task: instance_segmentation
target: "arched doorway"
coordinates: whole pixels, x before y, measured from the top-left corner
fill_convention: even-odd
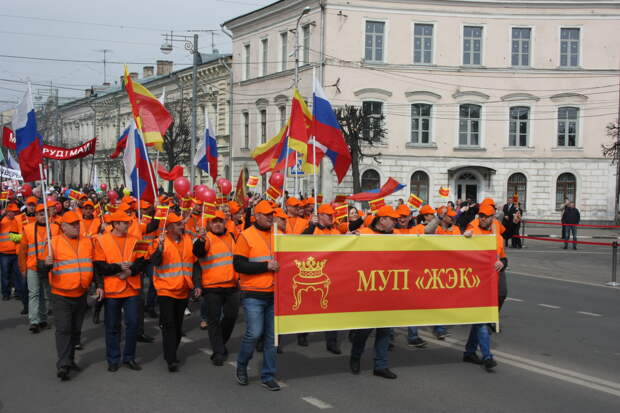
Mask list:
[[[480,181],[476,175],[469,171],[463,171],[457,176],[455,180],[456,198],[463,200],[471,200],[475,202],[478,202],[479,193],[480,189]]]
[[[369,170],[364,171],[361,177],[361,188],[363,192],[372,190],[379,189],[380,185],[380,175],[376,170],[372,169],[367,169]]]

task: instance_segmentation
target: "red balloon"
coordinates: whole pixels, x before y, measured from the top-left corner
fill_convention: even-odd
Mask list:
[[[205,189],[197,193],[197,195],[198,199],[204,202],[210,203],[214,203],[216,199],[217,196],[215,191],[205,186]]]
[[[194,193],[195,197],[202,201],[203,201],[202,196],[203,193],[209,189],[206,185],[196,185],[194,188]]]
[[[107,189],[107,184],[103,183],[100,185],[100,189],[103,191],[106,191]]]
[[[217,177],[216,184],[219,188],[221,186],[221,182],[225,180],[225,178],[223,177],[219,177],[218,179]]]
[[[275,187],[282,187],[282,186],[284,182],[284,176],[283,174],[278,172],[274,172],[273,174],[272,172],[270,179],[269,178],[269,183]]]
[[[21,191],[24,197],[28,197],[32,195],[32,187],[30,184],[26,183],[25,182],[22,186],[22,191]]]
[[[179,177],[173,181],[173,186],[176,193],[181,197],[185,197],[189,191],[190,187],[190,182],[187,178],[183,177]]]
[[[232,184],[229,180],[225,179],[223,179],[220,184],[219,186],[220,190],[223,195],[227,195],[231,193],[232,191]]]
[[[117,200],[119,195],[118,194],[116,191],[108,191],[107,194],[108,198],[111,203],[113,203]]]

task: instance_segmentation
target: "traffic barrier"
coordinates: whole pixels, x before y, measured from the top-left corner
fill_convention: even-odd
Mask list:
[[[610,243],[603,242],[583,241],[578,241],[559,239],[548,238],[528,236],[522,235],[515,235],[512,237],[518,238],[523,240],[528,239],[551,242],[556,242],[568,244],[568,243],[573,244],[594,245],[599,246],[611,246],[612,250],[611,281],[605,284],[614,287],[619,287],[620,283],[617,280],[617,266],[618,242],[614,241]]]
[[[615,228],[620,229],[620,226],[610,225],[600,225],[578,224],[569,224],[553,222],[547,222],[527,220],[524,220],[521,222],[526,223],[542,225],[563,226],[574,226],[578,227],[597,228]]]

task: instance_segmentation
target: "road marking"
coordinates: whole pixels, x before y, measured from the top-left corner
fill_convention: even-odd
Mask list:
[[[564,279],[551,276],[547,276],[518,272],[512,271],[508,271],[508,274],[514,275],[518,275],[530,277],[550,280],[578,284],[605,288],[610,289],[614,289],[620,291],[617,287],[609,286],[601,282],[600,284],[598,283],[589,282],[572,280]]]
[[[600,317],[603,315],[601,314],[588,312],[582,311],[577,311],[577,313],[584,315],[592,316],[596,317]]]
[[[535,360],[529,359],[493,349],[493,353],[495,359],[503,363],[526,370],[542,375],[555,378],[559,380],[567,382],[620,397],[620,383],[607,380],[588,375],[576,371],[558,367]],[[453,348],[462,351],[464,348],[464,344],[455,339],[447,338],[443,341],[436,340],[433,336],[422,333],[421,335],[427,340],[441,346]]]
[[[180,341],[183,343],[192,343],[194,340],[188,337],[184,336],[182,336]]]
[[[198,350],[205,354],[209,355],[207,356],[211,356],[213,355],[213,351],[209,349],[203,348],[199,348]]]
[[[506,301],[521,302],[524,302],[524,300],[515,298],[508,297],[507,296]]]
[[[321,400],[314,397],[308,396],[306,397],[302,397],[301,399],[310,404],[320,409],[328,409],[333,408],[333,406]]]
[[[561,307],[553,305],[543,304],[538,304],[539,306],[552,309],[560,309]]]

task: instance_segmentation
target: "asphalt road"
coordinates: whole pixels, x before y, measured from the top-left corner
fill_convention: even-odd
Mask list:
[[[390,366],[399,376],[396,381],[372,377],[372,337],[362,362],[362,373],[355,377],[348,372],[349,343],[342,333],[343,356],[335,356],[325,351],[322,333],[311,335],[309,348],[298,347],[293,337],[284,337],[284,354],[278,356],[278,377],[283,385],[282,392],[267,392],[258,383],[259,354],[253,361],[250,370],[251,384],[243,388],[234,381],[234,362],[244,328],[243,321],[237,325],[230,347],[233,354],[223,367],[214,367],[209,360],[209,341],[206,333],[198,328],[198,306],[185,321],[187,337],[179,350],[183,364],[178,374],[168,373],[161,355],[161,344],[154,320],[147,320],[147,332],[158,337],[155,344],[139,344],[138,357],[144,369],[137,373],[122,367],[117,373],[107,373],[102,325],[94,326],[88,319],[83,328],[84,350],[78,352],[77,361],[85,369],[69,382],[61,383],[55,376],[55,353],[53,328],[35,336],[27,332],[27,319],[18,314],[20,307],[17,301],[0,302],[0,339],[1,347],[0,412],[168,412],[200,410],[215,412],[278,412],[331,410],[350,412],[384,411],[397,412],[566,412],[581,411],[618,412],[620,408],[620,288],[603,287],[608,275],[599,256],[597,247],[586,247],[582,250],[545,253],[547,246],[530,243],[525,250],[510,250],[509,298],[502,311],[501,333],[492,336],[494,353],[499,365],[494,373],[487,373],[477,366],[461,363],[463,342],[469,328],[462,326],[450,328],[452,336],[442,343],[431,339],[426,328],[424,333],[430,342],[426,350],[406,347],[405,330],[396,329],[396,347],[390,354]]]

